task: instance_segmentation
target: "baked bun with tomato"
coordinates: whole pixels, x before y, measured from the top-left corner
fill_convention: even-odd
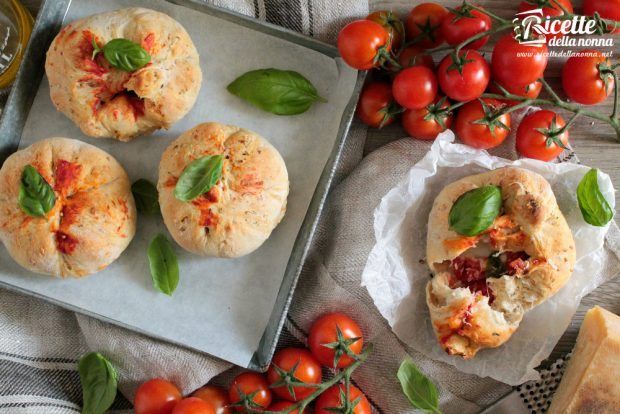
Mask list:
[[[289,186],[288,174],[284,161],[278,151],[266,140],[253,132],[238,127],[212,123],[203,123],[188,131],[172,142],[162,155],[159,170],[158,188],[161,210],[165,224],[176,242],[187,250],[198,255],[231,258],[242,256],[250,253],[262,245],[285,215]],[[212,186],[204,186],[203,177],[212,177]]]
[[[0,239],[16,262],[32,272],[62,277],[80,277],[100,271],[116,260],[129,244],[134,236],[136,227],[136,211],[128,176],[120,164],[109,154],[93,146],[80,141],[64,138],[48,138],[19,151],[8,157],[0,170]],[[48,210],[36,213],[38,202],[46,195]]]
[[[170,126],[184,116],[194,105],[201,85],[202,77],[197,50],[187,32],[177,21],[162,13],[142,8],[127,8],[98,14],[72,22],[63,28],[53,41],[48,51],[45,68],[50,85],[51,99],[57,109],[74,121],[84,134],[94,137],[112,137],[122,141],[128,141],[137,136]],[[111,65],[102,51],[93,58],[94,44],[101,48],[114,39],[125,39],[140,45],[150,56],[150,61],[138,69],[127,71]]]
[[[466,177],[445,187],[436,198],[429,217],[427,243],[427,260],[434,278],[427,284],[426,296],[433,326],[440,344],[448,354],[471,358],[481,349],[498,347],[507,341],[518,327],[525,313],[557,292],[568,280],[572,273],[576,256],[574,239],[548,182],[538,174],[520,168],[503,168],[482,174]],[[485,222],[474,217],[486,217],[486,225],[478,229],[466,229],[473,223]],[[494,212],[490,215],[494,198],[496,203]]]

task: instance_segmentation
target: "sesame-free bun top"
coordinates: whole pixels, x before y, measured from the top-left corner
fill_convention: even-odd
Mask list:
[[[127,8],[93,15],[70,23],[62,29],[53,41],[47,53],[46,72],[50,85],[51,99],[56,108],[74,121],[84,134],[94,137],[112,137],[126,142],[139,135],[148,133],[161,128],[167,128],[180,119],[192,108],[199,92],[202,78],[197,50],[185,29],[176,21],[165,14],[144,8]],[[152,57],[149,64],[133,72],[126,72],[111,66],[100,52],[93,60],[93,40],[101,49],[107,42],[122,37],[141,45]]]
[[[0,239],[14,260],[23,267],[33,272],[63,277],[69,276],[80,277],[100,271],[116,260],[129,244],[135,234],[136,224],[136,211],[128,176],[120,164],[109,154],[89,144],[76,140],[64,138],[48,138],[19,151],[8,157],[0,170]],[[32,165],[53,189],[56,197],[54,207],[43,217],[34,217],[26,214],[20,207],[19,196],[22,173],[26,165]]]
[[[162,156],[159,169],[158,191],[161,210],[166,226],[177,243],[187,250],[198,255],[233,258],[249,254],[263,244],[284,216],[289,189],[288,175],[284,161],[278,151],[265,139],[253,132],[237,127],[214,123],[203,123],[184,133],[169,145]],[[175,197],[174,192],[177,182],[187,165],[197,159],[209,155],[224,155],[221,179],[207,192],[190,201],[181,201]]]

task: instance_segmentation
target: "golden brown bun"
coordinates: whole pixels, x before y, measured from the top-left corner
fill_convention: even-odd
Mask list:
[[[161,128],[167,128],[180,119],[191,109],[198,95],[202,78],[197,51],[185,29],[177,22],[165,14],[142,8],[129,8],[95,15],[71,22],[56,36],[47,53],[46,70],[50,85],[51,99],[55,106],[78,125],[84,134],[94,137],[113,137],[123,142]],[[93,38],[101,48],[105,43],[118,38],[125,38],[141,45],[151,56],[151,62],[135,72],[126,72],[110,66],[101,53],[93,60]]]
[[[507,341],[518,326],[525,312],[537,305],[557,292],[570,279],[575,261],[575,246],[572,234],[558,206],[554,195],[548,182],[538,174],[520,168],[503,168],[497,170],[464,178],[449,185],[437,196],[429,217],[427,243],[427,261],[434,275],[433,280],[427,284],[427,300],[436,334],[441,344],[448,353],[470,358],[481,348],[497,347]],[[510,231],[493,250],[503,252],[524,251],[530,258],[527,270],[522,274],[486,278],[486,282],[494,297],[491,305],[488,297],[480,293],[474,293],[467,287],[451,287],[451,272],[449,268],[451,261],[478,245],[486,242],[488,234],[477,237],[464,237],[449,228],[449,213],[455,201],[465,192],[485,185],[498,185],[502,191],[504,213],[495,222],[489,231],[499,231],[509,222]]]
[[[187,250],[200,255],[222,257],[239,257],[254,251],[265,241],[284,216],[289,188],[288,175],[284,161],[276,149],[267,141],[253,132],[241,128],[214,123],[204,123],[186,132],[170,144],[162,156],[160,164],[158,186],[161,209],[166,226],[177,243]],[[207,193],[189,202],[179,201],[174,195],[175,184],[186,166],[195,159],[208,155],[225,155],[221,180]]]
[[[135,235],[136,219],[135,205],[128,177],[121,165],[109,154],[91,145],[75,140],[64,138],[50,138],[38,142],[11,155],[0,169],[0,238],[15,261],[32,272],[64,277],[69,276],[81,277],[102,270],[119,257]],[[56,203],[45,217],[32,217],[24,213],[19,205],[18,198],[22,172],[27,164],[33,165],[55,191]]]

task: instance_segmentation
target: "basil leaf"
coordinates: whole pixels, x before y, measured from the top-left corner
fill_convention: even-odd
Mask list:
[[[577,188],[577,195],[579,206],[585,221],[589,224],[600,227],[605,226],[613,218],[614,213],[609,204],[601,192],[598,183],[598,169],[592,169],[584,175]]]
[[[223,159],[223,155],[210,155],[198,159],[190,163],[184,170],[179,178],[174,190],[174,194],[177,199],[181,201],[190,201],[207,192],[218,182],[222,175]]]
[[[155,214],[160,211],[158,200],[158,191],[154,184],[145,179],[140,179],[132,184],[131,189],[136,203],[136,207],[139,212],[146,214]]]
[[[442,413],[439,409],[439,401],[438,392],[435,385],[423,374],[411,360],[404,360],[401,364],[397,373],[403,392],[413,407],[431,413]]]
[[[27,165],[22,172],[21,181],[18,198],[19,204],[22,210],[27,214],[34,217],[44,217],[54,206],[56,201],[56,197],[52,188],[32,165]]]
[[[105,58],[112,67],[128,72],[133,72],[143,67],[150,62],[151,57],[147,51],[138,44],[127,39],[120,38],[114,39],[105,44],[102,50]],[[98,49],[94,49],[93,58],[95,57]]]
[[[453,205],[449,214],[449,222],[450,228],[460,234],[468,236],[475,236],[481,233],[490,227],[500,212],[502,205],[502,196],[501,189],[496,186],[488,185],[467,192],[460,196]]]
[[[165,235],[159,233],[151,242],[148,249],[148,256],[153,285],[156,289],[165,294],[171,296],[176,289],[179,281],[179,269],[176,255],[170,242]]]
[[[82,357],[79,362],[78,368],[83,394],[83,414],[102,414],[107,411],[114,401],[117,393],[117,374],[114,368],[108,360],[100,353],[92,352]]]
[[[316,89],[311,82],[296,71],[287,71],[270,68],[251,71],[244,74],[228,85],[227,90],[231,93],[243,99],[262,110],[279,115],[295,115],[307,111],[315,101],[327,102],[324,98],[320,97]]]

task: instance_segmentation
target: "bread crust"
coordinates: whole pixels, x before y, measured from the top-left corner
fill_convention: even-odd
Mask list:
[[[158,186],[160,205],[165,224],[176,242],[187,250],[198,255],[230,258],[246,255],[258,248],[266,240],[285,214],[289,185],[287,170],[284,161],[276,149],[267,141],[253,132],[233,126],[205,122],[186,132],[170,144],[163,154],[160,162]],[[196,159],[208,155],[224,155],[222,178],[210,191],[189,202],[184,202],[175,198],[174,191],[178,179],[187,165]]]
[[[429,216],[427,242],[427,262],[435,277],[427,284],[427,301],[435,331],[442,346],[448,353],[470,358],[480,349],[496,347],[506,342],[517,328],[525,312],[539,304],[557,292],[568,280],[572,273],[576,256],[574,239],[566,221],[558,206],[550,185],[542,176],[524,169],[509,167],[463,178],[445,187],[436,198]],[[450,264],[458,257],[488,242],[496,252],[525,252],[529,258],[523,273],[486,278],[486,283],[493,296],[492,300],[480,292],[473,292],[467,287],[452,287]],[[501,187],[504,212],[486,233],[475,237],[462,236],[449,228],[449,213],[454,203],[464,192],[487,185],[495,185]]]
[[[38,142],[11,155],[0,169],[0,194],[5,195],[0,201],[0,239],[16,262],[32,272],[62,277],[80,277],[100,271],[116,260],[129,244],[135,234],[136,222],[136,212],[129,179],[121,165],[109,154],[87,143],[65,138],[50,138]],[[25,166],[31,164],[55,191],[56,203],[45,217],[31,217],[21,210],[18,199],[22,173]]]
[[[45,68],[50,85],[51,100],[58,109],[75,122],[84,134],[94,137],[113,137],[122,141],[128,141],[137,136],[162,128],[167,128],[180,119],[192,108],[198,95],[202,79],[197,50],[185,29],[176,21],[165,14],[144,8],[127,8],[98,14],[74,21],[63,28],[53,41],[48,51]],[[101,53],[93,60],[93,40],[101,47],[116,38],[125,38],[141,45],[151,56],[151,62],[135,72],[125,72],[110,66]]]

